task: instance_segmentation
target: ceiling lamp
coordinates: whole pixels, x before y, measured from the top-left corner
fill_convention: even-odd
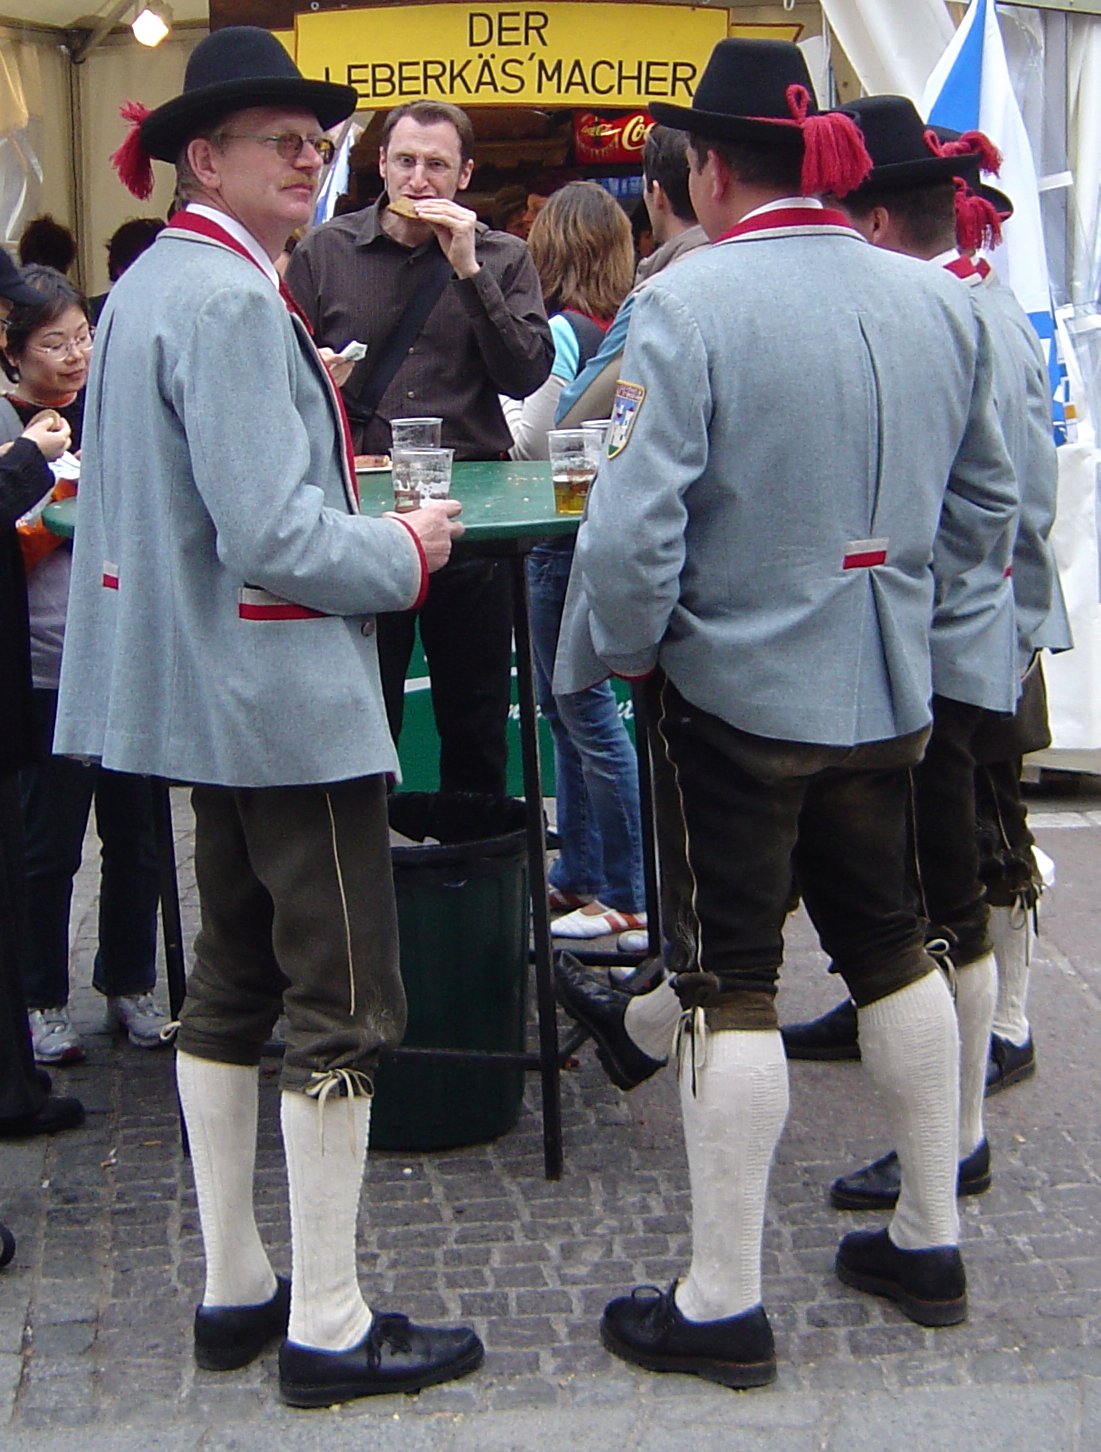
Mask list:
[[[145,4],[131,24],[131,28],[136,40],[147,47],[156,47],[171,31],[172,13],[167,4],[159,3]]]

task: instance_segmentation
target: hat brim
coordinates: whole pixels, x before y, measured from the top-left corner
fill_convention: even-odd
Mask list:
[[[803,132],[793,121],[778,118],[774,121],[716,113],[654,101],[648,105],[649,112],[659,124],[711,139],[737,141],[743,140],[762,145],[785,146],[794,150],[802,148]]]
[[[174,98],[153,111],[142,123],[140,129],[141,144],[147,153],[156,160],[174,162],[183,146],[203,127],[237,111],[260,106],[284,105],[315,114],[321,129],[326,130],[347,118],[357,108],[358,96],[354,87],[327,82],[287,77],[273,77],[222,83]]]
[[[0,283],[0,297],[18,305],[35,306],[42,304],[46,301],[45,295],[17,277],[8,283]]]
[[[946,183],[961,175],[966,175],[968,158],[954,157],[939,157],[931,155],[926,158],[874,167],[858,190],[862,192],[883,188],[909,189]]]
[[[1003,191],[983,181],[976,189],[979,195],[991,204],[1003,219],[1012,217],[1014,210],[1014,206],[1010,197]]]

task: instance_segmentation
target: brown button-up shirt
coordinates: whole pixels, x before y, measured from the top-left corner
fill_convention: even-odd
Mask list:
[[[380,401],[375,416],[368,425],[352,424],[357,452],[389,452],[391,418],[441,416],[443,446],[455,448],[457,460],[501,457],[513,442],[498,401],[498,394],[520,399],[534,392],[549,375],[554,352],[536,271],[523,241],[478,223],[475,251],[480,270],[468,280],[452,277]],[[380,227],[384,198],[370,208],[333,219],[308,235],[292,253],[285,280],[313,326],[317,344],[340,350],[353,338],[368,343],[368,357],[355,367],[344,393],[354,399],[371,361],[392,331],[439,248],[435,237],[412,249],[395,242]]]

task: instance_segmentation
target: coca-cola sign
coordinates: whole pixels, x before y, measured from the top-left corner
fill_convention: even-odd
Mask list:
[[[574,116],[573,135],[575,161],[579,164],[619,164],[640,163],[645,140],[654,122],[645,110],[612,116],[606,116],[590,112],[579,112]]]

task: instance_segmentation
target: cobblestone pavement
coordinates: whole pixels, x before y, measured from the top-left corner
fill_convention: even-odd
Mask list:
[[[538,1096],[532,1080],[519,1127],[496,1143],[430,1155],[372,1154],[360,1228],[362,1279],[371,1301],[425,1319],[470,1318],[487,1344],[486,1366],[469,1379],[408,1398],[384,1397],[325,1412],[291,1412],[278,1402],[273,1355],[236,1375],[198,1374],[191,1359],[190,1322],[202,1281],[201,1248],[190,1171],[180,1154],[170,1052],[142,1052],[110,1039],[89,982],[94,939],[94,852],[80,876],[74,911],[74,1016],[87,1039],[88,1062],[55,1075],[90,1110],[85,1130],[0,1149],[0,1210],[20,1238],[16,1261],[0,1277],[0,1447],[108,1449],[445,1449],[719,1449],[982,1449],[1093,1452],[1101,1443],[1101,1129],[1098,1123],[1101,1033],[1101,781],[1052,776],[1057,785],[1032,799],[1037,838],[1058,864],[1058,884],[1046,901],[1031,1006],[1040,1059],[1039,1076],[988,1103],[996,1176],[990,1193],[961,1203],[972,1310],[966,1326],[935,1332],[917,1328],[891,1307],[841,1287],[831,1272],[837,1238],[862,1219],[828,1209],[828,1180],[887,1148],[881,1112],[858,1064],[792,1066],[792,1107],[770,1193],[763,1286],[782,1361],[776,1388],[737,1394],[688,1377],[647,1375],[613,1359],[598,1345],[598,1317],[607,1298],[638,1282],[665,1283],[686,1266],[689,1208],[672,1073],[663,1073],[628,1097],[608,1086],[588,1045],[563,1080],[566,1173],[558,1184],[543,1180]],[[289,1264],[289,1234],[273,1068],[263,1076],[257,1195],[261,1225],[277,1268]],[[788,1019],[818,1012],[838,997],[804,920],[793,921],[781,1008]],[[175,794],[187,933],[195,926],[186,797]]]

